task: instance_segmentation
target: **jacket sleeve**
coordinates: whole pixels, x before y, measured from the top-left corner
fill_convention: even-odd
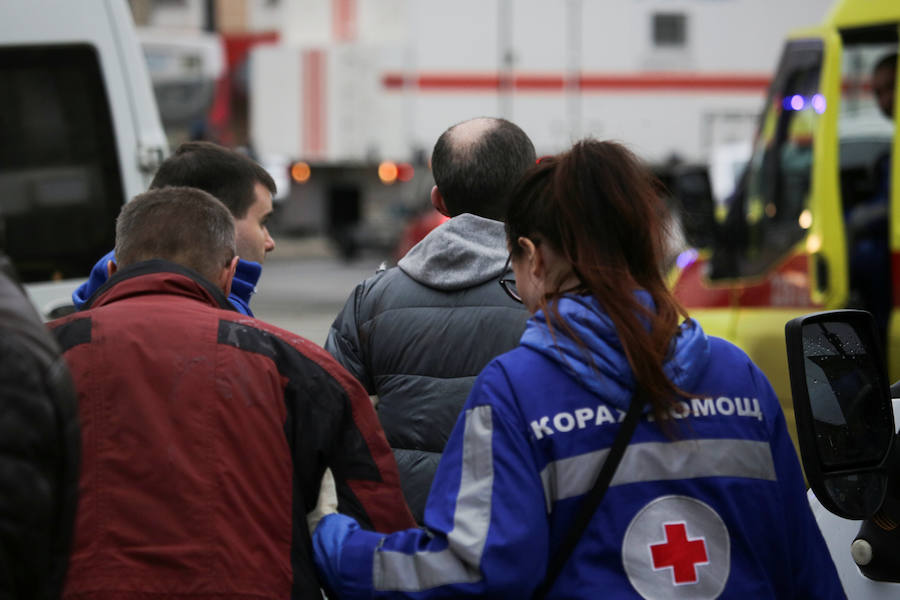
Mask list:
[[[12,598],[60,597],[68,563],[77,500],[78,466],[80,447],[75,397],[68,373],[62,358],[47,360],[28,338],[0,328],[0,533],[0,590],[12,591]]]
[[[347,526],[346,520],[326,518],[315,532],[314,545],[320,570],[341,598],[383,597],[388,598],[439,598],[466,595],[493,597],[530,597],[546,571],[549,530],[544,494],[525,427],[508,407],[512,392],[502,368],[495,361],[479,376],[448,443],[434,481],[425,515],[427,530],[413,529],[384,536]]]
[[[324,347],[350,374],[360,382],[369,394],[376,394],[375,390],[366,366],[367,362],[365,358],[359,335],[360,309],[366,288],[366,281],[357,286],[332,324]]]
[[[338,510],[357,519],[367,528],[387,533],[415,526],[415,522],[402,494],[396,462],[368,395],[359,383],[339,365],[332,361],[328,369],[345,394],[345,411],[339,422],[337,436],[333,441],[332,452],[328,465],[333,471],[338,494]]]
[[[795,449],[788,432],[785,418],[773,389],[763,374],[754,365],[752,369],[754,377],[758,380],[758,388],[767,405],[774,407],[775,418],[770,421],[770,443],[785,514],[784,522],[788,529],[784,537],[790,543],[792,558],[793,583],[795,587],[795,598],[822,599],[842,599],[846,598],[828,548],[808,503],[805,484]]]

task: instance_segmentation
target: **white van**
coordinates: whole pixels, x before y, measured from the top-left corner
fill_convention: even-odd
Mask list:
[[[39,312],[47,319],[64,313],[71,303],[70,294],[87,277],[94,262],[114,246],[114,221],[123,202],[146,189],[156,168],[169,152],[127,0],[4,0],[0,25],[0,247],[9,255]]]

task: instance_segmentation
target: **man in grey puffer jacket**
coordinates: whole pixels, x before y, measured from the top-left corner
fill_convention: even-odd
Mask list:
[[[376,409],[397,461],[404,494],[417,522],[422,523],[428,493],[442,451],[477,375],[492,358],[517,346],[529,313],[507,296],[497,281],[504,275],[508,254],[503,223],[509,192],[527,168],[535,163],[535,149],[524,131],[505,119],[477,118],[453,126],[439,137],[432,155],[432,169],[436,184],[431,193],[432,205],[451,220],[436,228],[392,267],[359,284],[332,325],[325,348],[378,399]]]

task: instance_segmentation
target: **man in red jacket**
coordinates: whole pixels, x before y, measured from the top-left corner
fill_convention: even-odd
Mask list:
[[[116,262],[107,281],[83,311],[50,323],[72,372],[78,396],[82,433],[82,468],[75,540],[64,597],[146,599],[152,594],[181,597],[285,599],[321,597],[312,562],[305,514],[315,507],[324,470],[330,467],[337,483],[339,508],[376,530],[391,531],[415,525],[400,493],[396,466],[367,394],[326,352],[303,338],[234,311],[227,297],[237,261],[233,218],[223,204],[207,193],[191,188],[164,188],[139,195],[123,207],[116,225]]]

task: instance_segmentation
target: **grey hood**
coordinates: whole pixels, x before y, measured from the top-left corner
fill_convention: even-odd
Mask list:
[[[420,283],[439,290],[455,290],[471,287],[501,276],[508,254],[504,223],[465,213],[451,219],[432,231],[398,262],[398,267],[411,278]]]

